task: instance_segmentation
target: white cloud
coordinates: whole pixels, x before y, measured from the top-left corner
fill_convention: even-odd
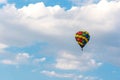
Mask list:
[[[74,7],[69,10],[65,11],[64,9],[59,6],[47,7],[42,3],[31,4],[25,7],[18,9],[14,5],[8,4],[6,5],[2,8],[0,8],[0,43],[3,43],[7,45],[22,46],[24,46],[29,45],[36,42],[44,41],[50,44],[55,44],[54,45],[51,49],[57,48],[56,50],[60,49],[65,49],[69,50],[73,52],[79,51],[79,49],[76,49],[72,47],[78,45],[75,43],[74,36],[75,32],[82,29],[87,31],[90,32],[91,38],[89,45],[86,47],[87,51],[95,53],[98,55],[106,53],[107,54],[109,53],[109,57],[110,57],[108,61],[114,63],[119,66],[120,62],[118,62],[119,58],[115,56],[120,56],[118,53],[120,52],[118,49],[120,48],[120,39],[119,34],[120,34],[119,30],[120,24],[119,26],[120,20],[119,18],[120,14],[120,1],[114,1],[116,0],[111,1],[101,0],[101,1],[95,4],[94,3],[84,6],[78,7]],[[110,50],[111,46],[117,48],[116,54],[112,54],[115,53]],[[69,63],[71,64],[75,63],[73,64],[77,65],[80,63],[75,60],[72,60],[74,61]],[[106,60],[109,58],[106,54],[102,60]],[[62,59],[58,59],[57,61],[63,63],[61,62],[67,61]],[[74,67],[74,70],[77,66],[70,65],[69,64],[70,68]],[[88,60],[91,62],[90,63],[94,64],[94,58],[93,60]],[[107,49],[107,50],[104,49],[108,48]]]
[[[17,63],[11,60],[6,60],[8,59],[4,60],[1,60],[1,63],[9,65],[15,65]]]
[[[68,0],[70,1],[74,4],[78,6],[88,5],[99,1],[100,0]]]
[[[29,60],[31,56],[27,53],[21,53],[17,54],[13,59],[4,59],[0,61],[0,63],[8,65],[18,65],[25,64],[29,63]]]
[[[8,3],[7,2],[7,0],[0,0],[0,4]]]
[[[44,57],[42,58],[37,58],[33,60],[34,65],[35,64],[40,64],[38,63],[42,62],[46,61],[46,58]]]
[[[103,63],[96,62],[94,58],[93,60],[93,56],[91,54],[87,54],[85,53],[81,55],[77,56],[69,53],[63,52],[61,52],[58,56],[57,60],[56,61],[55,67],[60,69],[67,70],[77,70],[84,71],[94,68],[98,67]]]
[[[8,45],[1,43],[0,44],[0,54],[5,52],[5,49],[8,48]]]
[[[41,71],[41,73],[47,76],[54,77],[62,78],[66,78],[72,80],[102,80],[97,77],[91,76],[78,75],[72,74],[66,73],[68,74],[63,73],[65,74],[61,73],[58,73],[54,71],[48,71],[45,70]]]
[[[120,0],[107,0],[110,1],[118,1],[119,3]]]
[[[22,15],[25,17],[38,18],[43,17],[47,17],[45,16],[49,15],[49,10],[47,10],[47,9],[43,3],[36,3],[38,4],[33,5],[35,4],[30,4],[29,6],[25,6],[22,8],[18,10],[22,13]]]
[[[9,46],[1,43],[0,44],[0,49],[3,49],[8,47]]]
[[[28,54],[30,53],[18,53],[14,55],[10,53],[11,54],[6,54],[1,56],[3,57],[0,59],[0,63],[6,65],[13,65],[17,66],[26,65],[32,65],[36,66],[37,65],[38,67],[39,64],[44,62],[45,60],[46,62],[46,58],[45,57],[39,58],[33,57],[35,56]]]
[[[10,37],[14,40],[10,40],[9,43],[13,42],[11,41],[17,42],[21,42],[27,43],[25,44],[35,41],[37,37],[37,41],[40,33],[42,37],[43,35],[46,36],[41,38],[46,38],[46,37],[55,35],[59,37],[63,36],[65,37],[74,34],[73,32],[77,31],[79,29],[84,29],[89,31],[90,33],[95,35],[100,34],[106,32],[110,32],[110,31],[115,29],[116,28],[115,23],[116,19],[114,14],[118,13],[120,13],[116,11],[119,11],[119,3],[116,2],[116,3],[102,1],[97,4],[93,4],[86,6],[75,8],[73,10],[73,8],[67,11],[66,11],[58,6],[50,7],[45,7],[43,3],[31,4],[28,6],[24,7],[20,9],[16,9],[12,4],[12,6],[10,5],[5,7],[0,11],[2,11],[1,15],[1,20],[5,22],[1,24],[4,26],[2,27],[3,29],[1,33],[9,32],[9,35],[4,35],[3,40],[0,41],[6,42],[4,40],[8,38],[8,36],[12,36]],[[5,25],[4,23],[8,24],[10,28],[6,27],[4,27],[8,25]],[[32,33],[33,36],[29,36],[28,33]],[[36,30],[39,34],[36,34],[35,33]],[[4,19],[2,16],[7,16],[7,18],[4,17]],[[11,14],[10,12],[12,11],[13,13]],[[23,38],[27,38],[25,39],[23,41]],[[70,38],[72,37],[68,37],[66,38]],[[93,34],[95,33],[97,33],[97,34]],[[14,24],[14,28],[13,26]],[[36,37],[34,37],[35,35]],[[93,32],[94,30],[94,33]],[[25,35],[22,35],[23,34]],[[65,34],[67,35],[64,35]],[[17,37],[18,36],[20,37]]]
[[[24,63],[28,62],[28,60],[30,57],[31,56],[27,53],[20,53],[16,55],[15,60],[17,63]]]
[[[78,76],[77,76],[75,80],[103,80],[97,77],[91,76],[86,76],[80,75]]]
[[[32,4],[28,5],[30,6],[24,7],[18,10],[21,15],[23,15],[22,18],[23,23],[27,23],[25,24],[29,26],[25,26],[31,29],[39,32],[42,33],[49,35],[56,35],[60,34],[60,32],[57,27],[56,27],[59,21],[60,20],[58,20],[54,17],[57,13],[58,15],[58,12],[63,12],[63,9],[59,7],[61,6],[48,7],[44,7],[46,6],[42,3],[38,3],[34,5],[35,4]],[[32,21],[34,24],[31,24]]]
[[[54,71],[47,71],[45,70],[40,73],[47,75],[48,76],[50,76],[62,78],[71,78],[75,75],[71,74],[61,74],[57,73]]]

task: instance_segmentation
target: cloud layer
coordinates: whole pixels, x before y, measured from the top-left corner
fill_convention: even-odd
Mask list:
[[[88,52],[92,53],[97,56],[95,58],[99,60],[111,62],[115,64],[120,66],[119,57],[117,56],[120,56],[118,53],[120,52],[119,47],[120,49],[120,39],[119,34],[120,34],[119,30],[120,24],[119,26],[120,20],[119,18],[120,14],[120,1],[111,1],[101,0],[99,3],[95,4],[90,4],[85,6],[77,7],[73,7],[69,10],[65,10],[59,6],[57,6],[59,5],[46,7],[43,3],[30,4],[19,9],[16,8],[14,4],[7,4],[0,9],[0,43],[5,44],[9,46],[25,46],[33,44],[37,42],[45,42],[53,46],[54,49],[58,50],[56,53],[62,50],[66,50],[75,53],[80,51],[75,41],[74,36],[75,32],[81,30],[86,30],[90,33],[91,37],[91,40],[85,48],[87,53]],[[83,59],[81,55],[82,59],[74,58],[77,56],[72,56],[68,58],[62,58],[65,56],[61,56],[56,60],[57,62],[56,67],[59,68],[66,68],[66,66],[67,65],[61,66],[61,65],[66,63],[67,61],[71,59],[71,61],[67,67],[70,69],[74,69],[81,66],[78,65],[87,66],[92,67],[88,64],[91,63],[93,67],[97,65],[98,65],[94,59],[89,58]],[[84,64],[79,62],[83,61],[86,61],[86,59],[89,63]],[[11,61],[6,60],[8,61],[2,61],[6,63],[11,63]],[[90,56],[88,55],[82,55],[85,56]],[[51,47],[48,48],[51,49]]]
[[[64,52],[61,52],[58,56],[60,57],[58,57],[56,62],[57,62],[55,66],[57,68],[65,70],[77,70],[84,71],[97,67],[99,67],[102,63],[97,62],[91,57],[94,57],[90,54],[87,54],[83,53],[82,55],[78,56],[76,56],[72,54]]]

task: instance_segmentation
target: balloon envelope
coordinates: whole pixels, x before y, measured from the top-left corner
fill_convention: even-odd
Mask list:
[[[90,36],[88,32],[86,31],[79,31],[75,34],[75,38],[78,43],[82,49],[86,44],[87,44],[90,39]]]

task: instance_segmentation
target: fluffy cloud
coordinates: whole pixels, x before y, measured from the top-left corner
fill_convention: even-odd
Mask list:
[[[61,35],[61,29],[57,29],[61,27],[57,25],[59,25],[61,20],[57,19],[59,18],[54,17],[59,14],[58,12],[62,12],[61,13],[66,12],[61,8],[59,7],[61,6],[48,7],[44,7],[46,6],[42,3],[38,3],[34,5],[32,4],[28,5],[30,6],[24,7],[18,10],[19,11],[22,16],[23,14],[22,19],[23,23],[27,23],[25,24],[29,26],[25,26],[40,33],[43,33],[51,36],[54,35]],[[32,25],[31,23],[32,21]]]
[[[24,64],[28,63],[31,56],[27,53],[21,53],[17,54],[13,59],[4,59],[0,61],[2,64],[13,65],[17,65]]]
[[[120,56],[118,53],[120,52],[119,47],[120,49],[120,39],[119,35],[120,33],[118,28],[120,27],[119,22],[120,24],[120,20],[118,16],[120,16],[120,1],[113,1],[101,0],[99,3],[86,5],[86,6],[77,7],[73,7],[69,10],[65,10],[59,6],[47,7],[42,3],[31,4],[22,8],[18,9],[14,5],[8,4],[6,5],[2,8],[0,8],[0,42],[7,45],[22,46],[30,45],[31,44],[37,42],[46,42],[53,45],[52,49],[56,48],[61,50],[62,49],[66,49],[73,52],[77,52],[80,50],[73,47],[77,45],[75,42],[74,37],[75,32],[79,30],[86,30],[90,32],[91,38],[89,45],[90,46],[86,46],[86,51],[90,51],[88,52],[93,53],[97,56],[99,55],[98,59],[106,60],[115,64],[118,65],[120,64],[119,59],[119,58],[115,56]],[[73,60],[74,61],[69,64],[79,65],[79,61],[73,59]],[[57,62],[64,62],[67,60],[58,59]],[[88,60],[91,61],[89,62],[94,64],[95,63],[94,58],[93,60]],[[78,66],[69,65],[75,69]],[[114,52],[112,51],[111,50],[111,46],[113,50],[114,48]],[[101,55],[105,55],[104,57]],[[108,56],[109,53],[109,58]]]
[[[116,19],[119,14],[119,2],[117,3],[108,2],[104,0],[103,0],[97,4],[93,4],[86,6],[80,7],[74,7],[67,11],[66,11],[58,6],[50,7],[45,7],[43,3],[31,4],[20,9],[17,9],[13,6],[15,5],[8,5],[4,7],[1,11],[2,12],[0,18],[1,16],[1,34],[8,34],[10,35],[5,35],[3,36],[1,35],[2,37],[1,41],[4,42],[8,43],[7,39],[10,38],[14,40],[9,40],[9,43],[14,43],[11,41],[17,42],[19,43],[20,41],[26,43],[26,44],[34,41],[39,38],[37,37],[40,36],[41,38],[45,38],[51,36],[51,39],[53,37],[52,36],[57,35],[53,38],[58,37],[65,37],[71,39],[70,35],[74,34],[78,29],[81,29],[88,30],[91,34],[92,35],[96,37],[99,36],[98,34],[109,32],[116,29],[118,27],[116,26],[115,26],[119,20]],[[36,32],[36,31],[40,34],[35,34]],[[12,11],[14,13],[9,13]],[[41,36],[45,36],[46,37],[43,37]],[[6,26],[10,25],[9,26],[9,27]],[[30,35],[32,36],[29,36]]]
[[[57,59],[57,61],[55,65],[56,68],[67,70],[77,70],[84,71],[97,67],[99,67],[102,63],[97,62],[91,57],[94,57],[90,54],[87,54],[85,53],[81,55],[77,56],[73,55],[69,53],[64,52],[62,53],[61,53],[57,56],[59,56]]]
[[[7,55],[5,58],[0,59],[0,63],[6,65],[13,65],[17,66],[29,64],[32,65],[38,65],[46,60],[46,58],[44,57],[40,58],[36,58],[32,55],[31,55],[28,53],[19,53],[15,55],[12,55],[11,53],[12,57],[11,58],[10,54],[8,55],[7,53],[8,57]],[[5,56],[4,54],[3,58]]]

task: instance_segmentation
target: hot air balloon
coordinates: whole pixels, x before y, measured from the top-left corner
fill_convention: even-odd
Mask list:
[[[79,31],[75,34],[75,38],[77,42],[80,46],[83,52],[83,47],[87,44],[90,39],[90,36],[88,32],[86,31]]]

